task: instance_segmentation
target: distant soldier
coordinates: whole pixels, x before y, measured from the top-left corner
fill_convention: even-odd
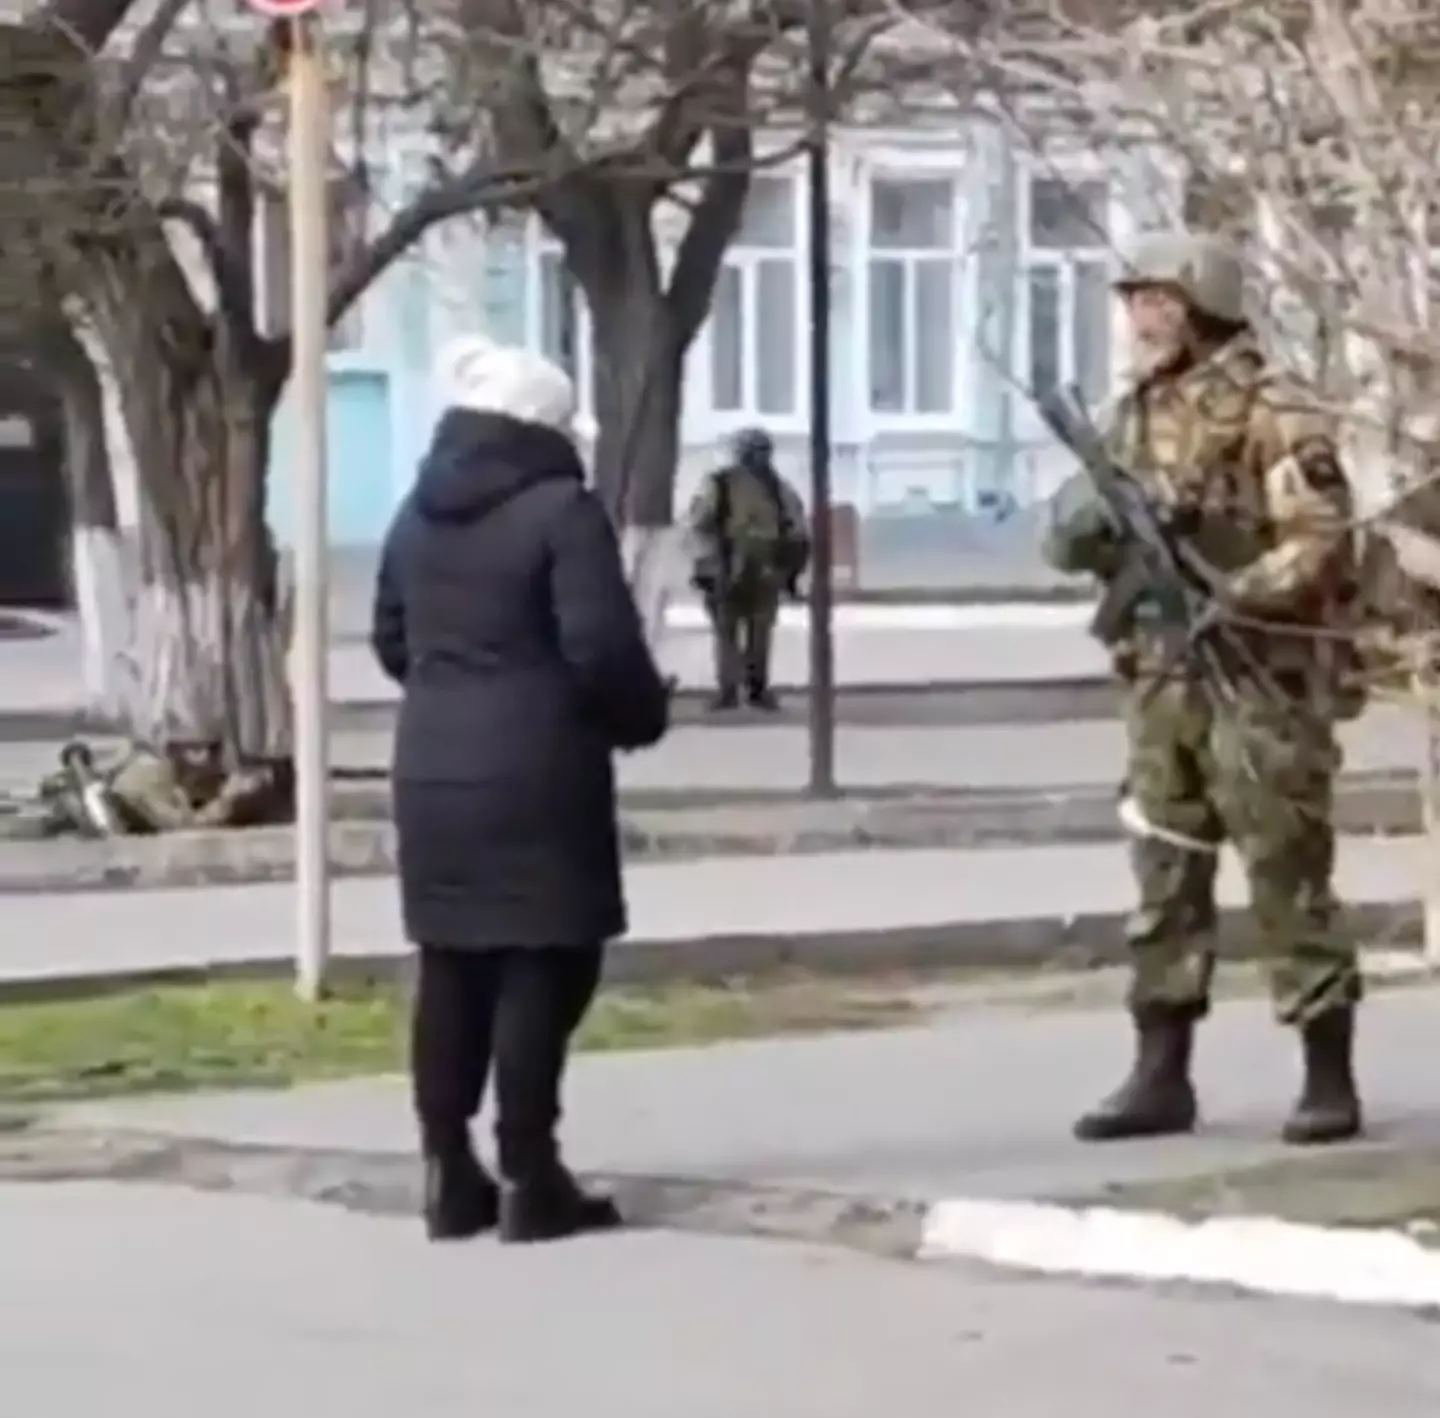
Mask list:
[[[717,689],[713,708],[736,708],[742,685],[750,705],[768,710],[778,707],[769,683],[773,633],[782,594],[799,599],[799,579],[808,567],[811,549],[803,504],[774,468],[772,439],[762,430],[749,428],[735,437],[732,462],[708,475],[691,506],[688,518],[694,556],[692,583],[701,593],[714,631]]]
[[[1245,638],[1265,677],[1236,668],[1234,697],[1217,703],[1189,666],[1160,679],[1165,651],[1161,607],[1142,593],[1115,649],[1116,668],[1127,690],[1128,777],[1121,819],[1130,833],[1139,900],[1127,930],[1132,960],[1131,1009],[1139,1042],[1132,1072],[1118,1090],[1077,1122],[1076,1134],[1090,1140],[1186,1132],[1197,1121],[1190,1052],[1196,1023],[1208,1012],[1216,944],[1215,878],[1221,841],[1231,841],[1244,866],[1276,1017],[1300,1032],[1304,1083],[1282,1135],[1291,1143],[1332,1143],[1360,1132],[1361,1111],[1352,1064],[1353,1023],[1362,988],[1354,943],[1346,936],[1332,891],[1335,839],[1331,817],[1334,776],[1340,760],[1334,725],[1362,707],[1344,642],[1331,635],[1357,591],[1349,484],[1340,464],[1332,422],[1298,381],[1266,362],[1242,308],[1243,270],[1238,257],[1215,239],[1176,232],[1142,241],[1117,284],[1143,368],[1109,420],[1108,437],[1116,462],[1143,483],[1161,519],[1217,572],[1219,610]],[[1091,574],[1108,583],[1121,571],[1126,552],[1083,470],[1057,493],[1046,541],[1046,559],[1063,572]]]

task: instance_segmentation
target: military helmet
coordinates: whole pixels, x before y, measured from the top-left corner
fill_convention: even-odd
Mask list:
[[[738,462],[745,463],[764,461],[769,460],[773,454],[774,446],[772,438],[764,429],[757,427],[747,427],[736,433],[732,441],[732,455]]]
[[[1243,265],[1237,252],[1220,238],[1176,231],[1148,234],[1140,238],[1124,258],[1121,272],[1114,283],[1116,291],[1124,292],[1145,286],[1162,285],[1174,287],[1195,310],[1219,320],[1237,324],[1245,322]]]

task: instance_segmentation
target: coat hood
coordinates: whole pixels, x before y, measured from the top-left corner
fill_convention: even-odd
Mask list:
[[[429,451],[422,460],[412,496],[412,506],[426,521],[461,522],[478,520],[529,487],[557,479],[583,483],[583,467],[571,439],[557,429],[504,415],[451,407],[442,417],[436,428]]]

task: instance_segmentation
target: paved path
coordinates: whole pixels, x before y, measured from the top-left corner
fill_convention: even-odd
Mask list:
[[[958,1411],[1018,1418],[1111,1418],[1119,1411],[1187,1418],[1291,1412],[1314,1418],[1348,1418],[1372,1408],[1387,1418],[1431,1418],[1440,1402],[1440,1365],[1430,1328],[1415,1320],[1295,1305],[1178,1296],[1159,1302],[1144,1294],[924,1269],[800,1246],[639,1233],[513,1253],[493,1247],[441,1250],[417,1244],[413,1226],[279,1201],[73,1184],[0,1190],[0,1365],[13,1411],[49,1418],[122,1410],[152,1418],[289,1418],[325,1411],[357,1418],[470,1418],[477,1413],[534,1418],[799,1418],[953,1418]]]
[[[1083,631],[1088,611],[1081,605],[976,607],[967,613],[968,624],[947,629],[838,629],[836,635],[837,678],[847,684],[1051,679],[1105,674],[1105,656]],[[44,639],[0,643],[0,714],[72,709],[80,703],[79,642],[72,629]],[[338,703],[394,698],[394,688],[380,675],[363,643],[335,643],[330,652],[331,699]],[[708,687],[712,682],[711,650],[704,631],[680,628],[667,634],[662,655],[666,670],[687,686]],[[778,632],[774,674],[779,685],[799,685],[808,682],[807,632],[793,623]]]
[[[1096,720],[1066,723],[962,728],[840,727],[837,736],[837,769],[840,782],[847,787],[917,786],[984,789],[1118,783],[1123,775],[1124,733],[1119,721]],[[801,726],[678,727],[655,749],[618,758],[621,786],[632,790],[674,788],[729,789],[799,789],[808,779],[808,733]],[[1423,741],[1420,721],[1399,709],[1376,709],[1343,731],[1347,770],[1413,769],[1420,761]],[[387,768],[393,739],[389,732],[341,730],[331,736],[332,761],[346,768]],[[55,764],[54,744],[0,743],[0,785],[32,783]]]
[[[1084,1195],[1113,1184],[1210,1173],[1283,1155],[1275,1134],[1298,1081],[1295,1038],[1273,1025],[1262,1001],[1220,1004],[1202,1034],[1197,1067],[1207,1126],[1195,1136],[1100,1149],[1078,1146],[1069,1135],[1072,1117],[1115,1081],[1127,1058],[1128,1031],[1119,1009],[977,1004],[927,1027],[660,1052],[588,1056],[578,1059],[567,1088],[566,1141],[576,1165],[598,1172],[813,1187],[924,1200],[960,1196],[1006,1199]],[[320,1085],[280,1094],[273,1091],[116,1102],[75,1109],[76,1123],[120,1124],[247,1145],[408,1153],[414,1145],[406,1089],[399,1080]],[[1440,1030],[1440,991],[1426,987],[1376,992],[1365,1017],[1360,1062],[1374,1127],[1392,1141],[1434,1144],[1440,1134],[1440,1088],[1429,1065]]]
[[[1123,843],[1009,849],[874,851],[777,857],[730,857],[680,863],[636,865],[626,872],[633,940],[656,946],[707,939],[789,938],[916,932],[950,926],[969,935],[993,922],[997,936],[1008,922],[1122,916],[1132,905],[1133,887]],[[0,979],[19,981],[120,970],[187,968],[245,960],[284,960],[292,950],[295,897],[290,884],[6,896],[0,947]],[[1412,902],[1424,873],[1424,842],[1417,838],[1348,838],[1341,843],[1337,886],[1343,898],[1355,904]],[[395,884],[388,878],[344,878],[333,885],[336,954],[385,955],[403,949]],[[1242,904],[1245,892],[1236,864],[1226,855],[1221,884],[1222,904]]]

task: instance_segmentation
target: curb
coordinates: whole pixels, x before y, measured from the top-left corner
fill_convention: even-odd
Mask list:
[[[735,979],[792,971],[834,976],[1049,967],[1082,970],[1124,964],[1128,956],[1123,935],[1128,910],[1061,918],[1041,917],[939,922],[868,929],[776,934],[701,935],[681,938],[628,937],[613,944],[606,955],[605,982],[617,986],[649,986],[676,983],[722,985]],[[251,953],[165,959],[164,944],[157,944],[156,963],[97,971],[84,969],[43,974],[6,975],[0,958],[0,1005],[81,999],[138,989],[289,978],[295,967],[287,948],[281,943]],[[1420,902],[1368,902],[1347,908],[1346,920],[1356,937],[1384,947],[1386,974],[1398,973],[1397,956],[1420,945],[1424,924]],[[330,962],[330,979],[407,980],[413,956],[398,940],[392,948],[338,952]],[[1256,955],[1250,911],[1237,907],[1221,911],[1218,951],[1226,959],[1253,959]]]
[[[700,1178],[600,1174],[582,1180],[614,1195],[630,1227],[834,1245],[890,1259],[929,1264],[970,1263],[1043,1275],[1226,1288],[1256,1294],[1428,1312],[1440,1306],[1440,1254],[1401,1229],[1304,1226],[1264,1216],[1237,1216],[1190,1222],[1165,1213],[965,1198],[932,1201]],[[417,1216],[421,1180],[413,1158],[395,1153],[243,1146],[214,1139],[79,1127],[21,1130],[0,1139],[0,1179],[10,1182],[110,1181],[290,1199],[335,1206],[370,1216]]]
[[[0,1181],[35,1183],[81,1181],[125,1182],[274,1197],[331,1205],[371,1216],[419,1216],[422,1183],[415,1160],[405,1154],[235,1144],[210,1138],[65,1125],[62,1119],[57,1127],[34,1127],[0,1138]],[[662,1229],[837,1245],[893,1259],[916,1259],[925,1202],[782,1185],[699,1178],[586,1173],[581,1182],[614,1195],[631,1229]]]
[[[1116,718],[1120,712],[1120,693],[1111,676],[1096,674],[1032,679],[951,680],[841,684],[835,692],[836,723],[856,727],[924,726],[973,727],[1000,724],[1034,724]],[[777,713],[741,709],[716,715],[706,707],[712,691],[687,685],[672,700],[672,727],[768,727],[805,724],[807,713],[807,685],[778,684],[781,707]],[[0,711],[0,743],[57,744],[73,736],[106,737],[114,733],[114,724],[83,712],[58,707]],[[388,734],[394,731],[398,702],[396,698],[332,701],[329,714],[331,732]]]
[[[1121,841],[1114,789],[1088,785],[1047,789],[941,794],[917,788],[826,803],[795,797],[722,800],[694,805],[621,807],[622,845],[627,862],[681,862],[716,856],[769,856],[869,850],[1012,847]],[[77,838],[0,841],[0,895],[248,884],[294,880],[294,829],[279,827],[98,840]],[[388,787],[345,783],[336,796],[353,815],[331,822],[328,853],[336,877],[391,875],[396,871],[395,833],[388,817]],[[1343,778],[1336,796],[1335,825],[1341,835],[1409,835],[1421,831],[1421,807],[1412,775],[1384,773]]]
[[[1095,612],[1094,594],[1086,596],[1052,597],[1044,599],[1000,600],[942,603],[922,600],[891,602],[837,601],[833,606],[831,624],[836,631],[873,631],[1017,630],[1086,629]],[[665,616],[667,630],[708,630],[710,622],[702,605],[682,601],[670,606]],[[786,604],[781,607],[777,624],[780,629],[807,629],[811,620],[809,604]]]
[[[978,1262],[1035,1273],[1150,1282],[1177,1282],[1226,1287],[1251,1293],[1413,1309],[1440,1307],[1440,1253],[1399,1228],[1326,1227],[1293,1223],[1266,1216],[1233,1216],[1190,1222],[1169,1214],[1024,1202],[949,1199],[930,1206],[924,1216],[917,1260]]]

